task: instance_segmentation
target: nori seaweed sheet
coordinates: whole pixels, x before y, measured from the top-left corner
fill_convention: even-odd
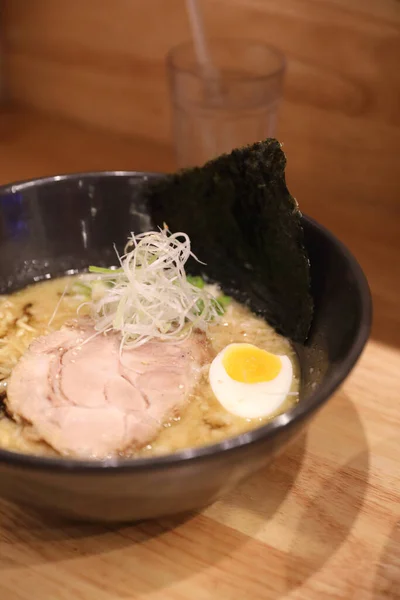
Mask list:
[[[310,273],[308,257],[304,246],[300,212],[297,203],[288,191],[285,180],[286,159],[279,142],[273,138],[235,150],[206,163],[203,167],[188,169],[147,182],[145,191],[154,224],[162,227],[164,221],[172,232],[183,231],[191,237],[193,252],[206,263],[206,267],[190,262],[189,271],[193,274],[204,273],[213,281],[217,281],[225,292],[250,305],[253,311],[261,315],[280,333],[296,342],[304,342],[308,335],[313,313],[313,303],[310,291]]]

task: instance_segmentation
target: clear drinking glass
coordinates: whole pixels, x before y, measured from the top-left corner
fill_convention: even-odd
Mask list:
[[[285,66],[285,58],[278,50],[263,43],[239,39],[210,39],[208,45],[212,68],[202,69],[199,65],[192,42],[181,44],[170,51],[167,58],[167,66],[173,106],[173,123],[174,139],[178,168],[204,164],[209,159],[238,147],[273,136],[275,132],[278,108],[282,95]]]

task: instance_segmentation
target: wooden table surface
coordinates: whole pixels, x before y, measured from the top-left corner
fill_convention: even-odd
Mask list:
[[[256,474],[228,496],[201,512],[182,519],[169,519],[122,527],[67,524],[42,520],[4,502],[0,503],[0,600],[118,600],[135,598],[157,600],[231,600],[285,599],[319,600],[337,599],[372,600],[400,599],[400,405],[399,401],[400,329],[399,205],[381,207],[369,205],[362,210],[348,199],[334,206],[299,198],[303,210],[327,225],[351,247],[367,273],[373,293],[375,310],[373,336],[360,362],[343,387],[313,421],[307,432],[270,467]],[[45,174],[87,169],[170,169],[173,163],[168,149],[91,132],[26,114],[17,114],[0,117],[0,182]]]

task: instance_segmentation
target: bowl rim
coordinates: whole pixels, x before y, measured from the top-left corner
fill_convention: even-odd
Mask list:
[[[348,248],[331,232],[312,218],[303,214],[302,219],[314,229],[318,230],[339,252],[350,266],[359,291],[361,307],[360,326],[354,338],[346,359],[316,391],[309,396],[305,405],[300,403],[265,425],[214,444],[193,448],[187,448],[170,454],[152,457],[130,458],[111,458],[103,460],[84,460],[60,457],[47,457],[20,453],[0,448],[0,465],[7,465],[32,471],[40,470],[89,475],[96,475],[100,473],[115,474],[127,471],[150,471],[170,467],[188,465],[211,456],[234,452],[245,446],[250,446],[264,439],[273,437],[278,431],[303,421],[309,414],[317,411],[342,384],[359,359],[369,338],[372,321],[372,302],[370,289],[365,275],[360,265]],[[130,177],[144,179],[162,176],[163,173],[144,171],[114,171],[110,170],[70,173],[23,180],[0,186],[0,194],[21,192],[29,188],[54,183],[82,179]]]

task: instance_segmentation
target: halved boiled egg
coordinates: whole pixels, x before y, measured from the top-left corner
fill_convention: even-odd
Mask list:
[[[286,356],[275,355],[248,343],[234,343],[225,347],[215,358],[211,364],[209,372],[209,379],[212,390],[219,402],[228,412],[244,418],[256,418],[265,417],[276,412],[284,401],[290,390],[293,376],[293,368],[290,359]]]

